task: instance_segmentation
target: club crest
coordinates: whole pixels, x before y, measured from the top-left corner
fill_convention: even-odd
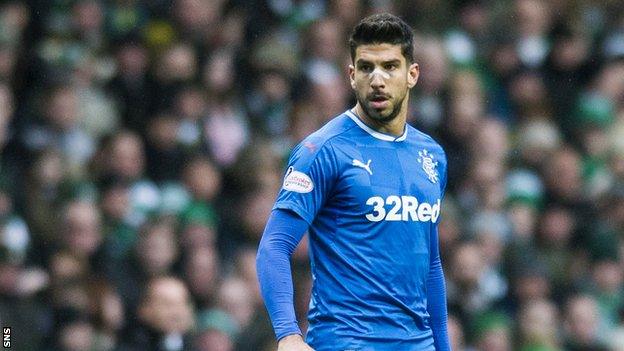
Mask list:
[[[426,174],[429,180],[433,183],[438,183],[438,173],[436,169],[438,162],[434,160],[434,155],[429,153],[426,149],[422,149],[424,150],[418,152],[418,162],[422,164],[422,168]]]

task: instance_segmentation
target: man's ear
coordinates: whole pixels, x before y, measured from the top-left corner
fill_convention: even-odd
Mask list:
[[[349,76],[350,84],[353,90],[354,88],[355,90],[355,69],[353,65],[349,65],[348,72],[349,70]]]
[[[418,80],[419,74],[419,65],[416,63],[414,63],[409,66],[408,73],[408,86],[411,90],[416,84]]]

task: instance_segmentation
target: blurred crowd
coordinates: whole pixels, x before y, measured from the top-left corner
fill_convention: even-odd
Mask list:
[[[364,15],[386,11],[402,16],[415,30],[420,79],[410,98],[409,123],[435,137],[446,149],[449,163],[449,181],[439,230],[449,303],[449,329],[454,351],[529,351],[624,350],[624,2],[616,0],[467,0],[463,1],[421,0],[11,0],[0,2],[0,326],[12,328],[11,346],[18,350],[102,351],[113,350],[143,350],[262,351],[275,349],[274,335],[258,291],[255,269],[255,251],[281,182],[288,153],[302,138],[354,104],[347,77],[349,31]],[[293,257],[297,311],[303,330],[311,283],[305,238]]]

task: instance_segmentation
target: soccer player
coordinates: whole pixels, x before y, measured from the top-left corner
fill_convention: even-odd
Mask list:
[[[388,14],[379,14],[365,18],[354,28],[349,41],[352,63],[349,68],[349,79],[357,100],[356,106],[336,117],[304,140],[293,150],[283,183],[261,241],[257,258],[257,269],[262,292],[278,341],[278,351],[318,350],[401,351],[450,350],[446,324],[446,296],[438,246],[437,229],[442,198],[446,183],[446,159],[442,148],[429,136],[406,124],[409,91],[417,83],[419,68],[413,58],[413,36],[411,28],[398,17]],[[293,304],[293,289],[289,259],[306,230],[309,234],[313,287],[308,315],[309,327],[305,343],[296,321]]]

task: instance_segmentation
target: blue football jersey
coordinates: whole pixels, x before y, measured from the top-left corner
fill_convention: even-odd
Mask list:
[[[441,203],[446,181],[446,159],[442,148],[429,136],[408,125],[400,138],[372,130],[351,112],[347,111],[304,140],[293,150],[283,184],[274,208],[292,210],[308,222],[313,286],[308,316],[309,326],[306,341],[318,351],[331,350],[403,350],[434,350],[434,343],[427,310],[426,285],[429,270],[432,239],[437,233]]]

